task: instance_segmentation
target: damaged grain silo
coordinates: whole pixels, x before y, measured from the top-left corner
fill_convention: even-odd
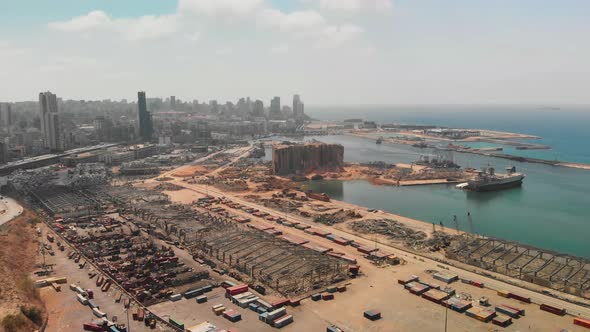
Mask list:
[[[339,144],[328,144],[317,141],[313,141],[302,144],[285,144],[287,143],[273,145],[272,161],[274,174],[283,175],[297,173],[323,172],[328,171],[340,171],[343,166],[344,147]]]

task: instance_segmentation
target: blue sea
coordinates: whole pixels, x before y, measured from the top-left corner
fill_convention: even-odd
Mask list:
[[[454,127],[477,128],[528,134],[541,137],[540,140],[526,141],[551,146],[551,150],[517,150],[510,146],[504,146],[504,152],[527,157],[578,163],[590,163],[590,106],[547,107],[535,106],[471,106],[461,105],[459,106],[342,106],[308,107],[306,111],[313,119],[326,120],[340,120],[350,118],[360,118],[364,120],[385,123],[426,124]],[[482,146],[498,146],[498,144],[483,144]]]
[[[364,181],[310,181],[309,186],[312,190],[326,193],[335,199],[366,207],[379,209],[431,223],[442,223],[448,227],[453,227],[453,217],[457,215],[460,229],[530,245],[561,253],[590,258],[590,170],[575,169],[541,164],[515,162],[509,160],[472,154],[454,153],[454,160],[463,167],[476,167],[492,166],[499,170],[512,165],[527,175],[523,187],[488,193],[471,193],[456,189],[454,185],[434,185],[407,187],[377,186]],[[431,124],[452,127],[476,128],[532,134],[543,138],[533,142],[552,146],[553,150],[514,150],[509,152],[537,158],[583,163],[590,163],[590,129],[590,112],[583,107],[554,109],[518,106],[504,107],[478,106],[396,107],[308,107],[307,113],[317,120],[342,120],[348,118],[357,118],[384,123]],[[350,162],[383,161],[391,163],[407,163],[417,160],[421,155],[437,152],[398,144],[388,144],[377,145],[374,140],[350,136],[322,136],[304,138],[342,144],[345,148],[344,159]],[[473,216],[473,230],[468,223],[467,212]]]

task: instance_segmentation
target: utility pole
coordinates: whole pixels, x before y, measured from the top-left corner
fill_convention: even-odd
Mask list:
[[[448,307],[449,306],[445,305],[445,332],[447,332],[448,320]]]

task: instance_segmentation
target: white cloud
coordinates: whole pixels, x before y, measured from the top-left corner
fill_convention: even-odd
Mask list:
[[[363,10],[382,11],[390,11],[393,7],[392,0],[318,0],[320,8],[324,10],[336,11],[343,12],[358,12]],[[311,2],[311,0],[305,0],[305,2]]]
[[[283,54],[288,52],[289,50],[290,49],[288,44],[280,44],[272,47],[271,46],[270,52],[273,54]]]
[[[202,14],[210,16],[224,16],[228,17],[237,16],[248,16],[263,6],[264,0],[179,0],[178,6],[179,12],[183,13]]]
[[[133,18],[115,19],[111,17],[103,11],[93,11],[88,14],[70,19],[70,20],[58,22],[51,22],[47,25],[52,29],[65,32],[85,32],[110,31],[120,34],[129,40],[139,40],[159,38],[171,35],[177,31],[179,23],[176,15],[163,15],[159,16],[149,15]]]
[[[325,27],[322,31],[322,36],[320,47],[335,46],[357,39],[364,30],[358,26],[350,24],[344,24],[346,25],[334,26],[329,26]]]
[[[338,25],[330,25],[321,14],[313,10],[284,13],[278,10],[272,9],[268,9],[261,12],[259,19],[262,25],[283,32],[288,33],[295,38],[310,38],[316,41],[317,46],[323,47],[332,46],[336,46],[355,39],[362,33],[363,29],[355,25],[350,24]]]
[[[300,11],[289,13],[287,14],[275,9],[269,9],[262,11],[260,15],[262,23],[271,27],[287,32],[301,32],[308,31],[315,28],[321,27],[326,25],[326,22],[323,16],[317,12],[312,10],[308,11]]]
[[[67,21],[59,22],[50,22],[49,27],[53,29],[58,30],[69,32],[77,32],[93,30],[94,29],[108,26],[108,25],[112,24],[112,20],[105,12],[98,10],[89,13],[85,15],[73,18]]]

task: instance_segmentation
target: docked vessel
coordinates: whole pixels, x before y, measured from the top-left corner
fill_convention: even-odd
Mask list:
[[[322,201],[326,202],[330,202],[330,197],[324,193],[316,193],[311,191],[307,191],[306,194],[307,197],[313,199]]]
[[[507,168],[507,174],[500,174],[496,173],[494,168],[488,167],[490,168],[485,168],[481,171],[476,172],[476,176],[473,180],[469,180],[468,182],[457,185],[457,188],[480,192],[489,191],[495,191],[515,187],[521,186],[526,175],[521,173],[516,172],[516,167]]]

